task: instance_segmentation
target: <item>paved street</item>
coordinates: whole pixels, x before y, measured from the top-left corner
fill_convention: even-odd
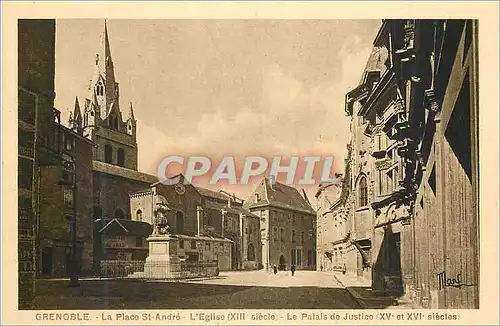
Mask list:
[[[67,280],[37,280],[36,309],[175,309],[183,308],[190,309],[236,309],[240,308],[255,309],[263,308],[272,309],[351,309],[359,307],[347,290],[340,285],[332,274],[310,271],[297,271],[296,275],[292,277],[289,271],[285,272],[280,272],[276,275],[263,271],[250,271],[246,272],[231,272],[221,273],[220,278],[207,280],[176,282],[150,282],[126,279],[107,280],[97,279],[82,279],[80,288],[67,288]]]

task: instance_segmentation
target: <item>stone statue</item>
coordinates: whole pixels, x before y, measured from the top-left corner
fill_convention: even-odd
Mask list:
[[[159,202],[155,211],[155,224],[153,230],[153,235],[162,235],[169,234],[170,232],[170,227],[168,223],[167,214],[170,209],[165,203],[161,202]]]

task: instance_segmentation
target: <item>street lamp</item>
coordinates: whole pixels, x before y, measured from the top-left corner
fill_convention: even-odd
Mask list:
[[[71,197],[72,213],[69,219],[71,228],[70,232],[71,240],[70,265],[69,274],[70,272],[70,281],[67,287],[76,287],[80,286],[77,271],[76,244],[76,232],[77,230],[76,225],[77,221],[76,196],[77,189],[75,173],[75,166],[73,158],[65,153],[62,160],[63,175],[63,179],[58,183],[63,187],[63,191],[71,188]],[[66,205],[67,199],[63,192],[64,202]]]

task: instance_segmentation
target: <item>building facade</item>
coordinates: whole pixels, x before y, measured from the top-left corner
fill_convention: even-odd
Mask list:
[[[156,225],[158,205],[164,205],[168,211],[165,213],[171,233],[179,239],[177,251],[182,264],[184,262],[193,264],[208,263],[215,263],[220,270],[229,270],[236,266],[233,262],[239,254],[235,242],[226,236],[224,231],[220,233],[214,232],[205,220],[207,207],[205,198],[200,192],[198,188],[190,184],[185,185],[181,182],[174,185],[167,185],[157,182],[149,188],[130,194],[131,201],[132,221],[139,223],[145,223]],[[226,233],[232,229],[225,228]]]
[[[93,230],[92,207],[92,153],[94,144],[82,135],[57,123],[56,127],[60,160],[60,164],[54,165],[45,165],[40,167],[39,189],[40,193],[39,200],[40,205],[39,212],[38,233],[38,271],[40,276],[68,276],[73,263],[77,271],[86,274],[92,273],[93,267]],[[74,246],[75,251],[74,262],[72,252]],[[75,230],[77,235],[72,237]]]
[[[40,169],[45,166],[57,166],[61,164],[56,133],[57,129],[54,121],[59,118],[58,111],[54,110],[55,42],[55,20],[35,20],[19,19],[18,24],[18,268],[18,284],[19,288],[18,303],[20,309],[28,309],[32,306],[35,290],[35,277],[37,273],[38,255],[37,249],[40,201]]]
[[[361,228],[362,237],[371,237],[368,255],[373,290],[408,296],[423,307],[436,308],[478,308],[479,255],[478,218],[477,79],[477,22],[470,20],[385,20],[374,42],[374,49],[368,61],[359,86],[346,95],[346,112],[352,119],[351,129],[353,156],[350,166],[353,177],[353,197],[356,203],[353,217],[354,233],[357,239]],[[446,281],[458,277],[466,287],[448,287]]]
[[[232,252],[232,269],[254,270],[262,268],[261,252],[259,249],[261,244],[260,223],[259,217],[247,210],[243,208],[244,201],[231,194],[221,191],[218,192],[200,187],[196,187],[205,200],[204,217],[204,230],[210,234],[212,233],[219,234],[232,240],[233,241]]]
[[[264,179],[256,188],[253,195],[245,202],[244,207],[260,218],[261,246],[263,267],[267,270],[271,269],[274,265],[278,266],[281,270],[288,269],[293,265],[298,269],[316,269],[316,213],[306,198],[300,195],[297,189],[280,183],[270,183],[268,179]]]

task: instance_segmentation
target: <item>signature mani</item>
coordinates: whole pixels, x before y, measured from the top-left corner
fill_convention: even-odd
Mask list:
[[[448,278],[446,272],[444,271],[437,274],[436,273],[438,280],[439,290],[441,290],[447,287],[453,287],[458,288],[465,287],[476,286],[476,284],[470,284],[462,283],[461,277],[461,273],[456,274],[456,278]]]

